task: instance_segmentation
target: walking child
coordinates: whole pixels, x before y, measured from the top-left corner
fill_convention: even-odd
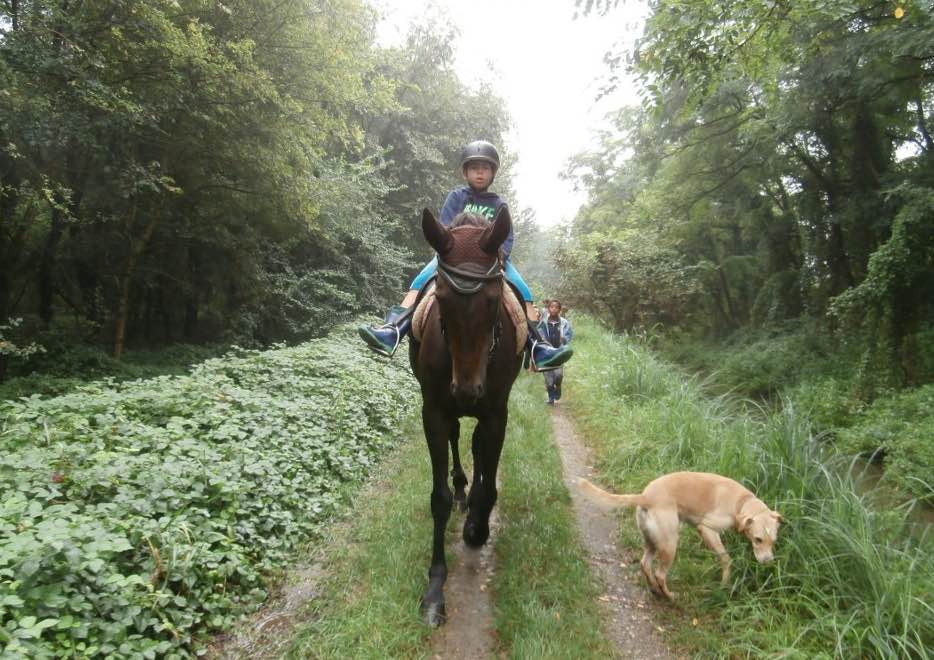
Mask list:
[[[559,300],[554,299],[549,301],[547,310],[549,314],[539,322],[538,330],[543,339],[556,348],[566,348],[573,336],[573,330],[570,322],[566,318],[561,316],[562,305]],[[561,397],[561,388],[564,372],[563,366],[555,369],[544,372],[545,385],[548,397],[546,403],[553,406]]]

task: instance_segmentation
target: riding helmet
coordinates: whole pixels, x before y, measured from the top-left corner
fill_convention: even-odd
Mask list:
[[[484,161],[490,163],[495,174],[500,165],[500,158],[497,150],[494,145],[489,142],[482,140],[476,140],[466,145],[462,151],[461,160],[461,169],[463,170],[469,162],[476,161]]]

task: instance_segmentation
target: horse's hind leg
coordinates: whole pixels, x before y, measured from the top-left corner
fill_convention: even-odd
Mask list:
[[[427,404],[422,411],[424,429],[432,464],[432,477],[431,508],[433,520],[433,535],[432,556],[429,572],[429,583],[421,602],[421,609],[427,624],[434,627],[444,623],[446,616],[443,588],[447,577],[447,569],[444,552],[444,540],[445,530],[453,504],[453,497],[448,482],[447,470],[448,466],[449,424],[440,413],[428,410]]]
[[[489,538],[489,517],[497,499],[496,475],[505,434],[506,420],[506,411],[501,414],[493,415],[487,418],[479,420],[472,439],[472,453],[474,461],[474,477],[468,497],[468,512],[463,531],[464,542],[473,547],[481,547]]]
[[[449,434],[453,466],[451,472],[454,488],[454,503],[461,512],[466,511],[467,507],[465,488],[468,482],[467,478],[462,466],[459,451],[459,440],[460,426],[458,418],[453,418],[451,425],[450,436]]]

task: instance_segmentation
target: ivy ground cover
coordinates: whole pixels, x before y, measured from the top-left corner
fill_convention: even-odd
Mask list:
[[[381,361],[365,353],[345,331],[323,340],[262,352],[236,351],[195,367],[188,376],[169,376],[118,384],[107,381],[89,384],[65,396],[0,402],[0,655],[7,657],[189,657],[209,632],[230,626],[241,613],[264,600],[267,582],[296,547],[316,540],[319,529],[339,511],[348,493],[398,439],[394,429],[414,408],[418,395],[403,360]]]

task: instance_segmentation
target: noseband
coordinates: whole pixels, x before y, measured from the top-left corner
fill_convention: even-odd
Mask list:
[[[445,262],[439,256],[438,261],[438,271],[457,293],[463,295],[473,295],[480,291],[487,282],[494,280],[502,280],[504,276],[502,262],[498,258],[485,273],[465,270],[451,265]],[[502,300],[500,300],[493,323],[492,339],[489,351],[489,359],[491,359],[499,340],[499,336],[501,332],[501,318]],[[443,316],[440,317],[442,333],[447,343],[447,334]]]

